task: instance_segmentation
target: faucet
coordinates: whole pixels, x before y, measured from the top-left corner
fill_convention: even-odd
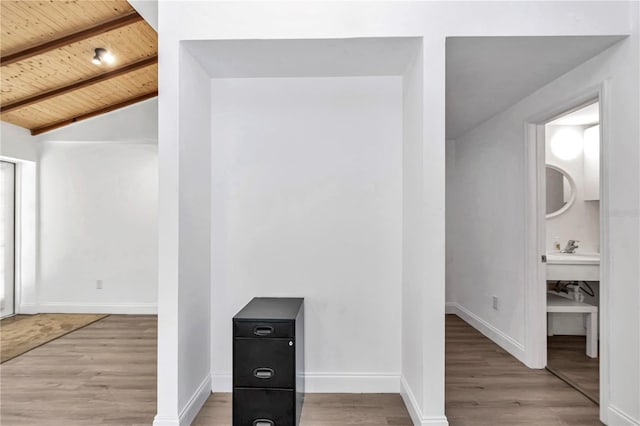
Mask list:
[[[576,243],[580,241],[576,240],[569,240],[564,250],[560,251],[563,253],[568,253],[572,254],[576,252],[574,251],[579,247]]]

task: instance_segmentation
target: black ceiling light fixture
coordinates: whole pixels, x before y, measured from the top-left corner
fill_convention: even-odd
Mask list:
[[[95,49],[95,54],[92,59],[92,63],[96,65],[100,65],[104,63],[107,64],[112,64],[115,60],[114,56],[105,48],[100,47]]]

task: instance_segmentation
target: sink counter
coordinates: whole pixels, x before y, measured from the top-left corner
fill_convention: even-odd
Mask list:
[[[583,265],[581,264],[599,265],[600,261],[600,254],[596,253],[567,253],[556,252],[552,253],[547,253],[547,264],[574,264]]]
[[[547,280],[556,281],[600,281],[599,267],[600,263],[600,255],[597,253],[565,253],[556,252],[547,254]]]

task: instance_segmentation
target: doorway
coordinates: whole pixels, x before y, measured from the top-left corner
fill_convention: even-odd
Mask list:
[[[0,318],[8,317],[15,314],[15,281],[14,277],[15,273],[14,269],[15,265],[15,164],[4,161],[0,161],[0,272],[0,278],[2,281],[0,287]]]
[[[596,101],[545,124],[545,186],[546,190],[545,245],[547,256],[546,278],[547,292],[547,369],[596,403],[599,399],[598,317],[600,288],[599,268],[600,264],[600,186],[600,146],[599,105]]]
[[[536,300],[540,301],[538,321],[543,327],[529,326],[546,334],[538,341],[540,365],[573,387],[595,403],[600,405],[606,397],[606,382],[600,379],[606,376],[606,338],[605,334],[606,314],[606,232],[604,219],[606,198],[601,154],[605,151],[602,95],[604,87],[597,92],[568,104],[536,125],[536,150],[537,208],[537,248],[540,260],[534,292],[539,295]]]

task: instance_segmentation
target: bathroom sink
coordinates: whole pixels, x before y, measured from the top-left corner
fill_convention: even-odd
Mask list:
[[[567,253],[556,252],[552,253],[547,253],[547,264],[580,264],[599,265],[600,261],[600,253]]]
[[[599,272],[600,256],[598,253],[566,253],[554,252],[547,254],[547,280],[558,281],[600,281],[600,276]]]

